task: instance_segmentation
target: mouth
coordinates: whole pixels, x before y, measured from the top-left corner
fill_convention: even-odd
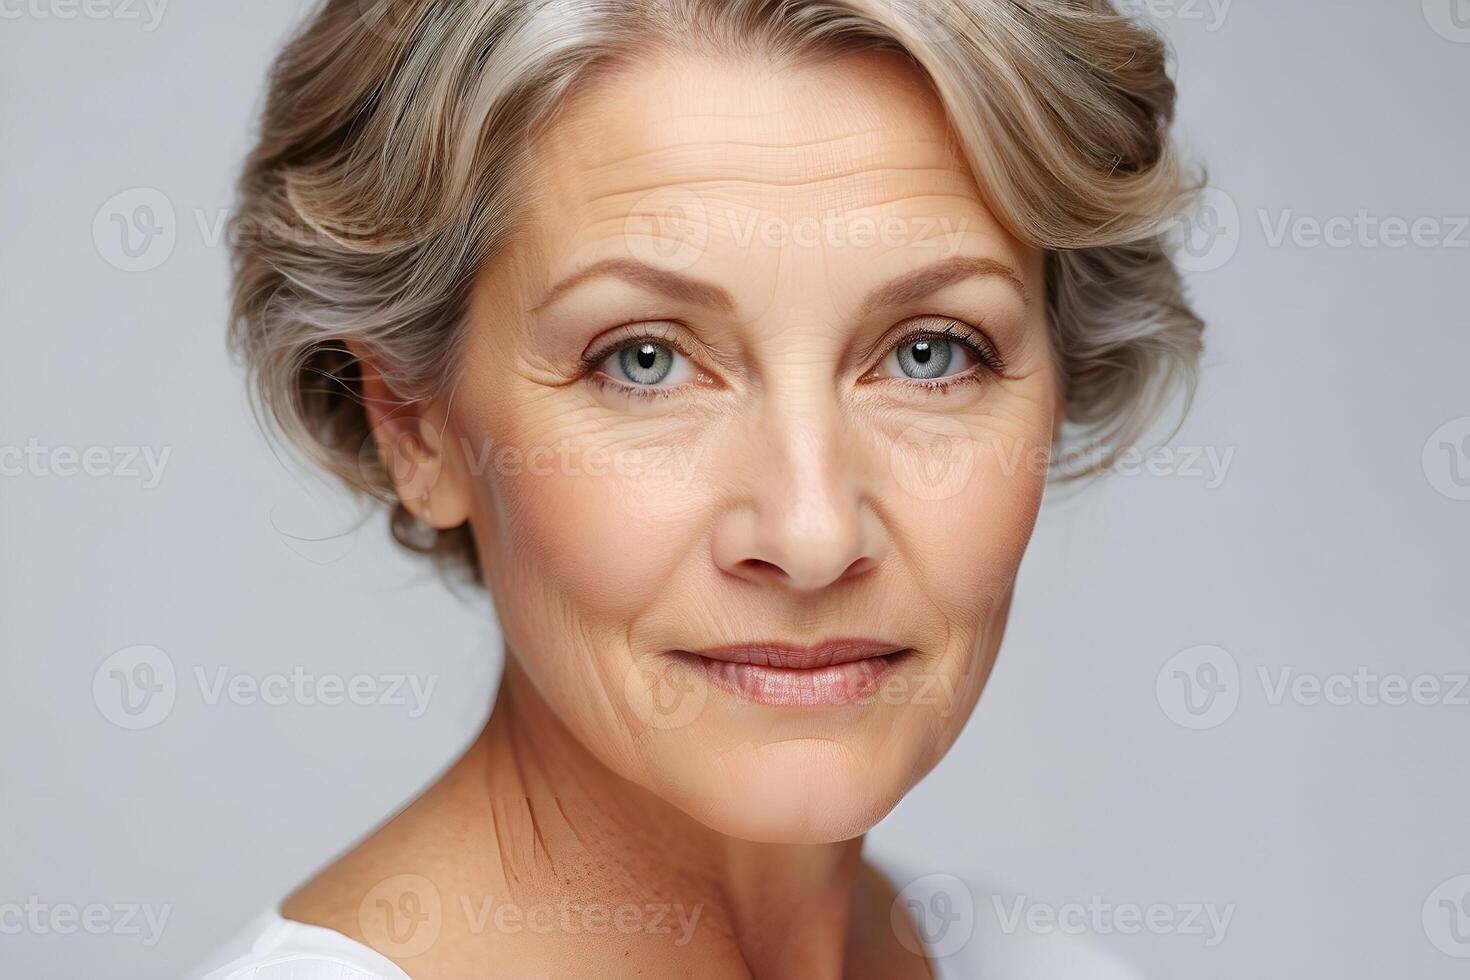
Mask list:
[[[842,638],[807,647],[777,642],[740,644],[694,651],[675,651],[714,686],[745,702],[784,706],[834,706],[852,704],[872,697],[878,691],[883,677],[909,657],[913,650],[877,640]]]

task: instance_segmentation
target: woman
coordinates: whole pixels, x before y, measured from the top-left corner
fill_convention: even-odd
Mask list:
[[[1119,975],[1102,959],[998,936],[943,938],[946,908],[863,858],[862,838],[946,753],[972,710],[993,665],[1056,441],[1065,436],[1103,462],[1141,432],[1170,384],[1191,385],[1201,332],[1158,236],[1184,188],[1167,136],[1175,99],[1160,39],[1095,0],[473,0],[382,5],[331,0],[281,56],[242,190],[233,335],[265,407],[286,435],[352,484],[391,502],[397,539],[489,588],[505,636],[505,671],[490,722],[466,754],[415,802],[265,917],[210,976],[375,977],[927,977],[933,975]]]

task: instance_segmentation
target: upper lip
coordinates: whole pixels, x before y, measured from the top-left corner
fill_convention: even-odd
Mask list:
[[[837,638],[823,641],[814,645],[801,645],[775,641],[750,642],[698,650],[687,651],[703,658],[732,663],[792,669],[812,669],[857,661],[902,652],[904,647],[884,641],[861,638]]]

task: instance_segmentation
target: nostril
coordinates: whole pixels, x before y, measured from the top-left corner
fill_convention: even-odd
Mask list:
[[[738,563],[738,567],[745,577],[752,580],[771,578],[784,582],[796,581],[791,572],[778,563],[754,558],[747,558]],[[861,556],[850,563],[840,574],[830,580],[831,582],[843,581],[860,576],[877,567],[879,562],[871,556]]]
[[[751,558],[742,560],[739,566],[756,575],[773,575],[780,578],[786,577],[786,571],[776,564],[765,560]]]

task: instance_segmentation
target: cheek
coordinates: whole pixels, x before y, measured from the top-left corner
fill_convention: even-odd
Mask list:
[[[563,629],[573,620],[585,627],[625,630],[630,615],[650,604],[696,537],[690,530],[693,497],[678,445],[670,446],[655,428],[633,425],[615,431],[607,426],[604,411],[566,390],[538,385],[503,366],[516,361],[511,351],[473,348],[478,357],[466,363],[466,377],[483,380],[460,388],[454,428],[467,434],[461,454],[471,482],[472,525],[488,580],[507,618],[521,611],[538,619],[531,627]]]
[[[1033,530],[1046,484],[1049,453],[1049,412],[1036,412],[1020,424],[972,429],[960,438],[950,437],[946,428],[938,440],[907,443],[902,435],[893,445],[889,507],[918,588],[937,605],[946,622],[959,633],[991,645],[1000,639],[989,628],[1004,614],[1014,580]]]
[[[1024,460],[997,457],[992,453],[981,453],[967,493],[956,502],[962,517],[958,530],[968,544],[961,563],[971,568],[969,574],[975,582],[1009,581],[1015,575],[1032,533],[1045,487],[1048,451],[1046,442],[1027,443]],[[947,572],[964,577],[964,570],[952,566],[962,549],[949,549]]]
[[[498,516],[492,559],[517,572],[501,581],[514,589],[518,582],[536,582],[574,606],[583,623],[605,618],[613,628],[654,602],[696,539],[692,488],[673,474],[662,472],[660,454],[564,441],[551,447],[524,446],[520,454],[507,453],[507,458],[522,463],[495,473],[484,490],[496,500]]]

